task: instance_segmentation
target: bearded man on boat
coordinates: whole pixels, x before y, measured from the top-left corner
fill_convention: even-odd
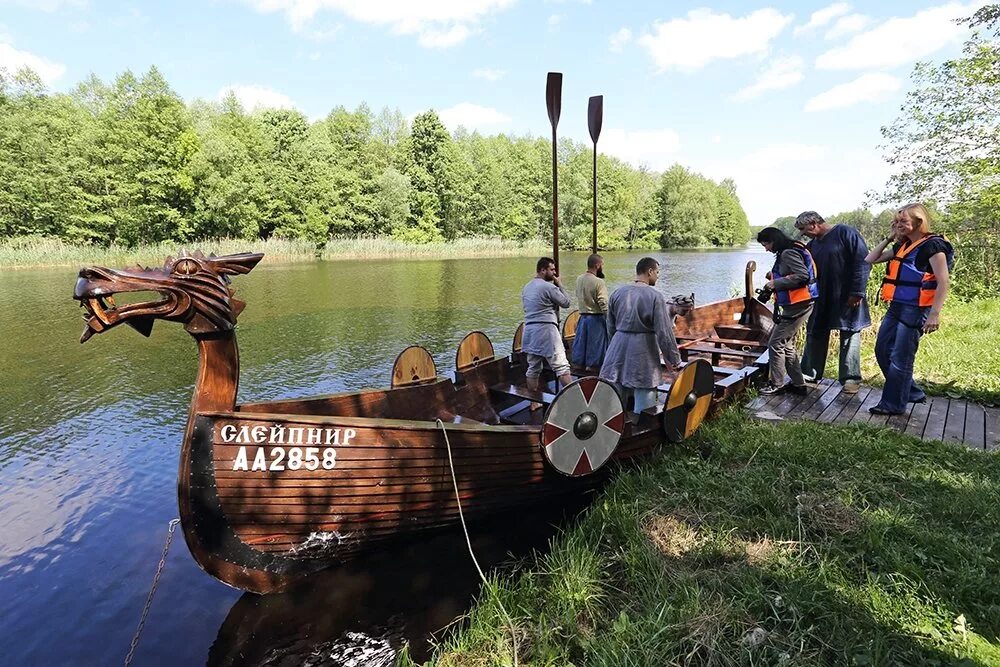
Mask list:
[[[630,395],[634,397],[633,412],[638,413],[657,404],[657,387],[663,382],[664,360],[669,371],[680,370],[681,359],[673,330],[671,306],[667,304],[663,294],[655,288],[660,272],[659,262],[647,256],[636,264],[636,275],[632,284],[619,287],[611,296],[609,303],[608,326],[611,339],[600,373],[601,378],[612,382],[623,389],[623,398],[626,402]]]
[[[603,273],[603,258],[595,252],[589,256],[587,262],[587,271],[579,276],[576,281],[576,294],[580,317],[580,321],[577,327],[572,350],[572,365],[584,368],[587,372],[600,370],[603,362],[608,343],[607,323],[608,301],[608,292]]]
[[[573,381],[559,328],[559,308],[570,308],[570,297],[559,280],[554,260],[543,256],[536,264],[536,276],[526,284],[522,291],[522,300],[525,319],[522,342],[522,350],[527,356],[526,381],[529,389],[536,391],[540,390],[540,377],[542,373],[543,363],[547,363],[556,376],[560,386],[567,386]]]

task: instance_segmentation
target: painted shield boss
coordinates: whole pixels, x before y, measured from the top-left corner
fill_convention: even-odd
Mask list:
[[[666,438],[670,442],[678,443],[693,434],[704,419],[711,405],[714,391],[714,374],[711,363],[702,358],[687,365],[678,375],[671,387],[663,414],[663,422]]]
[[[584,377],[563,388],[546,411],[541,436],[541,445],[546,460],[560,473],[573,477],[585,476],[599,469],[610,457],[618,446],[624,426],[624,408],[621,400],[613,385],[596,377]]]

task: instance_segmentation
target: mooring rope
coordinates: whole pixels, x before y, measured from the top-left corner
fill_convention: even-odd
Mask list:
[[[124,662],[125,667],[129,667],[134,657],[135,652],[159,582],[165,563],[175,529],[180,520],[176,518],[170,521],[168,525],[168,531],[161,557],[154,576],[152,585],[143,608],[138,626],[131,642],[130,647]]]
[[[509,624],[512,638],[512,645],[513,667],[518,667],[517,634],[512,618],[501,603],[495,587],[487,579],[475,555],[471,544],[471,540],[464,517],[450,445],[446,427],[439,417],[436,421],[444,436],[448,455],[449,464],[459,515],[460,521],[470,555],[482,581],[486,587],[493,590],[497,604]]]

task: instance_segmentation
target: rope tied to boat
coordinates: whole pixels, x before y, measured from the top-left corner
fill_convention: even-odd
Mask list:
[[[496,592],[495,586],[486,577],[475,555],[471,544],[471,540],[464,517],[450,443],[445,425],[439,417],[436,421],[444,436],[453,486],[461,525],[470,555],[481,579],[486,587]],[[508,622],[512,638],[512,647],[513,667],[518,667],[517,634],[512,618],[502,604],[497,594],[496,603]]]
[[[129,667],[132,661],[152,603],[165,563],[171,544],[174,532],[181,519],[175,518],[168,523],[168,531],[161,556],[153,580],[153,582],[141,614],[139,623],[131,642],[129,650],[125,658],[124,663],[125,667]]]

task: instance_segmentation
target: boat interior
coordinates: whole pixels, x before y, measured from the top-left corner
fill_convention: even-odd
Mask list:
[[[237,406],[238,412],[420,421],[441,420],[449,424],[538,426],[543,422],[545,410],[558,392],[554,375],[546,368],[541,392],[529,389],[525,382],[526,359],[520,349],[523,324],[515,332],[511,355],[498,357],[488,336],[478,331],[469,333],[457,348],[454,378],[440,376],[430,353],[420,346],[411,346],[401,352],[393,367],[391,388],[347,392],[311,398],[248,403]],[[683,362],[705,359],[711,362],[715,378],[715,396],[720,399],[739,389],[758,374],[760,368],[767,363],[766,340],[772,325],[770,310],[753,299],[736,298],[703,305],[675,318],[674,329]],[[632,429],[656,428],[663,401],[640,414]],[[579,313],[573,311],[567,315],[562,326],[563,339],[568,351],[572,348]],[[594,373],[575,366],[572,370],[574,380]],[[667,377],[657,389],[664,394],[670,390],[671,382]]]

